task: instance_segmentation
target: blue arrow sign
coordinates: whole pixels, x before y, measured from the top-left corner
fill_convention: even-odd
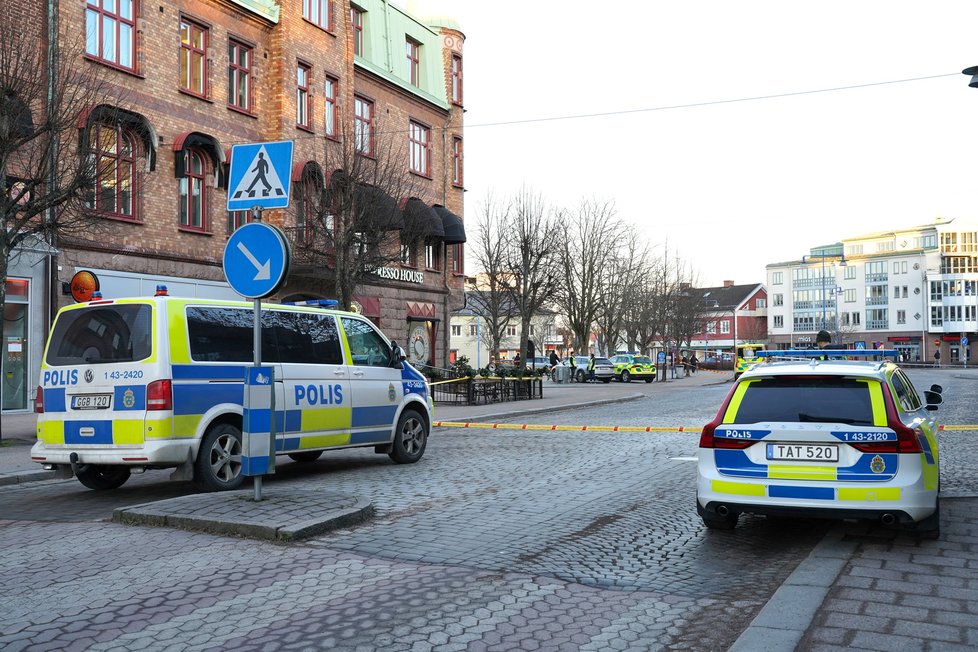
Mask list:
[[[289,206],[293,149],[294,141],[278,141],[237,145],[232,148],[228,185],[228,196],[227,211],[247,210],[253,208],[283,208]]]
[[[966,346],[968,345],[969,341],[969,339],[965,336],[963,336],[960,341],[961,341],[961,345]]]
[[[291,259],[291,252],[288,242],[281,230],[274,226],[262,223],[255,222],[241,226],[229,237],[224,251],[223,264],[225,277],[233,290],[244,297],[254,299],[266,297],[277,291],[287,277]]]

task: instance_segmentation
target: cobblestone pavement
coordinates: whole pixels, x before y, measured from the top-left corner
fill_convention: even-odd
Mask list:
[[[706,532],[695,515],[693,481],[697,434],[438,430],[422,463],[400,467],[364,450],[336,452],[305,466],[284,463],[265,491],[285,482],[305,489],[369,496],[378,511],[374,521],[295,544],[275,544],[158,528],[124,526],[91,519],[104,518],[73,483],[53,481],[0,488],[0,587],[0,649],[320,649],[353,650],[673,649],[722,650],[730,646],[829,528],[827,523],[744,518],[733,532]],[[697,425],[710,420],[728,385],[651,396],[630,403],[558,413],[560,423],[608,423],[624,425]],[[872,620],[839,622],[834,602],[826,602],[807,641],[815,646],[851,644]],[[858,552],[893,545],[893,564],[906,552],[906,539],[864,541],[841,577],[865,578]],[[975,458],[952,441],[944,451],[971,480],[943,477],[944,487],[974,483]],[[929,599],[957,600],[966,615],[969,586],[935,585]],[[973,545],[976,531],[952,529],[949,541],[921,543],[949,546],[940,555],[951,559],[955,545]],[[848,586],[832,588],[831,600],[864,600],[853,616],[872,618],[873,595],[836,594]],[[115,493],[159,491],[148,474]],[[49,522],[13,507],[29,498]],[[520,422],[553,423],[555,414],[521,417]],[[830,642],[822,626],[850,635]],[[874,575],[868,591],[882,591],[883,575]],[[953,587],[962,591],[955,597],[940,594]],[[159,487],[173,487],[157,475]]]

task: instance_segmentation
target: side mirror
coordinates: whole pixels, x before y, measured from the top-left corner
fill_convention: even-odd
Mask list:
[[[396,342],[397,341],[391,341],[391,361],[389,366],[392,368],[401,369],[402,367],[402,362],[406,361],[406,356],[404,352]]]
[[[925,390],[924,395],[926,403],[926,409],[932,411],[937,410],[938,406],[943,403],[943,398],[941,393],[933,390]]]
[[[932,384],[931,388],[930,386],[930,391],[933,392],[940,394],[944,391],[941,385],[936,384]]]

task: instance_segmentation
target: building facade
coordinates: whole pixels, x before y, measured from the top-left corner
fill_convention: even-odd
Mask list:
[[[718,287],[698,288],[692,291],[699,301],[701,308],[699,320],[703,327],[701,331],[693,335],[690,341],[690,347],[695,350],[704,352],[707,356],[718,351],[732,351],[737,344],[766,342],[767,338],[767,292],[763,284],[736,284],[731,280]]]
[[[11,0],[35,25],[56,25],[56,37],[42,42],[59,54],[73,51],[66,45],[84,34],[80,54],[58,65],[97,68],[111,95],[104,103],[86,108],[78,117],[78,141],[65,144],[65,155],[96,157],[98,178],[86,206],[99,223],[98,235],[63,237],[52,247],[43,243],[16,255],[7,283],[12,309],[25,314],[24,335],[5,347],[4,361],[18,353],[20,382],[4,384],[4,410],[30,409],[45,335],[53,311],[72,301],[68,288],[76,272],[92,271],[105,298],[151,293],[157,283],[166,283],[172,295],[237,298],[225,282],[221,265],[224,246],[234,229],[252,219],[250,211],[227,212],[228,176],[232,144],[294,140],[293,167],[276,175],[292,189],[289,208],[264,211],[263,221],[283,227],[296,253],[311,224],[306,218],[314,197],[347,170],[349,163],[339,152],[354,150],[357,159],[400,172],[402,194],[374,187],[395,209],[431,222],[423,238],[402,243],[396,261],[377,270],[358,286],[354,305],[411,353],[413,362],[444,366],[448,359],[450,311],[463,305],[463,33],[450,18],[423,19],[382,0],[215,0],[147,2],[143,0],[62,0],[52,3]],[[333,271],[328,262],[308,263],[296,258],[288,282],[271,301],[334,297]]]
[[[768,322],[771,343],[775,348],[814,347],[817,331],[829,330],[836,345],[849,348],[885,347],[898,349],[906,361],[935,362],[935,352],[939,352],[943,363],[965,362],[978,325],[978,225],[955,219],[938,219],[933,223],[904,229],[868,234],[811,250],[802,260],[767,264],[767,280],[771,301]]]

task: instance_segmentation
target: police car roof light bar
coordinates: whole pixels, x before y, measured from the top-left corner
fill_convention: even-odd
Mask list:
[[[885,357],[896,359],[900,353],[895,349],[789,349],[787,350],[769,350],[757,352],[756,357],[776,359],[777,358],[820,358],[828,356],[839,356],[851,358],[871,358]]]
[[[314,299],[316,300],[294,301],[283,302],[283,305],[289,305],[306,306],[326,308],[334,308],[340,304],[337,300],[327,299]]]

